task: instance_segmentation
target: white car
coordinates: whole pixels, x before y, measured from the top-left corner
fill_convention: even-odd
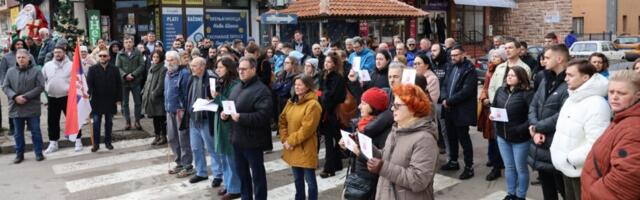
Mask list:
[[[573,43],[569,50],[572,57],[577,58],[582,58],[586,59],[593,53],[598,52],[603,54],[610,60],[620,60],[624,59],[625,55],[624,51],[620,51],[614,47],[612,41],[580,41]]]

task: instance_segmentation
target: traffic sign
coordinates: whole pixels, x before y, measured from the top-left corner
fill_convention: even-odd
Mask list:
[[[298,18],[298,16],[294,14],[262,14],[261,17],[261,23],[264,24],[297,24]]]

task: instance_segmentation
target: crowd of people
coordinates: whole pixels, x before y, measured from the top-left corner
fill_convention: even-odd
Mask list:
[[[99,40],[94,48],[80,46],[81,63],[85,72],[92,109],[93,129],[92,153],[100,149],[101,125],[104,121],[104,147],[112,151],[111,136],[114,116],[120,106],[125,120],[125,130],[142,129],[140,119],[152,118],[155,137],[151,145],[169,145],[177,164],[168,172],[179,178],[189,177],[190,184],[209,180],[206,155],[210,156],[211,185],[223,199],[267,199],[267,177],[264,164],[264,153],[273,150],[272,131],[276,132],[283,148],[282,159],[291,166],[296,190],[295,199],[318,199],[316,169],[321,168],[319,178],[328,178],[347,167],[344,197],[348,199],[433,199],[434,176],[437,171],[460,171],[458,178],[464,180],[474,177],[474,152],[469,128],[476,126],[488,143],[486,166],[492,168],[485,180],[494,182],[504,172],[508,195],[504,199],[526,199],[531,168],[536,171],[545,199],[595,199],[640,199],[638,136],[640,111],[640,61],[635,62],[632,70],[622,70],[609,74],[609,62],[604,54],[595,53],[586,60],[571,59],[566,46],[552,33],[545,35],[545,51],[536,59],[527,53],[527,43],[510,37],[495,36],[489,55],[489,66],[482,86],[479,90],[476,67],[466,56],[464,48],[448,37],[443,44],[410,38],[403,42],[398,36],[390,43],[376,43],[367,38],[355,37],[333,42],[323,35],[319,43],[309,44],[298,30],[290,42],[281,42],[278,36],[271,37],[270,45],[261,48],[253,39],[215,46],[211,40],[189,41],[179,34],[167,48],[151,31],[136,46],[134,37],[125,36],[122,42]],[[15,40],[0,62],[2,89],[9,99],[10,131],[16,142],[16,164],[24,160],[24,130],[25,122],[31,133],[37,162],[58,150],[60,115],[65,113],[73,57],[64,39],[51,39],[47,29],[40,29],[40,44],[29,44],[22,40]],[[371,137],[373,155],[369,158],[357,148],[348,150],[342,131],[348,131],[350,139],[359,142],[358,133]],[[235,102],[235,113],[219,110],[197,111],[192,108],[201,98],[222,105],[229,101]],[[40,127],[41,95],[44,91],[46,97],[49,146],[44,150]],[[415,82],[406,82],[403,73],[415,72]],[[447,163],[436,167],[440,154],[447,154]],[[320,146],[324,146],[326,155],[322,167],[319,157]],[[76,151],[82,151],[82,140],[76,140]],[[133,119],[129,107],[130,93],[133,100]],[[509,117],[505,120],[497,113],[500,109]],[[461,146],[463,167],[458,159]]]

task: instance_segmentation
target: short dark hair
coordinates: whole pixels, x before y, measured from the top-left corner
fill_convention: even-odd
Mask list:
[[[290,44],[292,43],[284,42],[286,43],[282,43],[282,48],[292,48],[294,47]]]
[[[127,40],[131,40],[134,41],[134,40],[133,36],[129,35],[126,35],[125,37],[124,35],[123,42]]]
[[[506,39],[505,37],[504,44],[510,43],[514,43],[514,45],[516,48],[520,48],[521,46],[520,44],[515,38],[511,37],[507,37]]]
[[[337,41],[335,41],[331,43],[330,46],[330,47],[343,48],[340,46],[342,46],[341,42]]]
[[[66,51],[64,47],[62,46],[60,46],[58,45],[54,47],[54,51],[55,49],[59,49],[62,50],[64,53]]]
[[[550,32],[548,33],[543,37],[546,39],[552,39],[557,40],[557,36],[554,32]]]
[[[462,52],[465,52],[464,48],[460,45],[457,45],[453,47],[452,50],[453,51],[454,50],[458,50]]]
[[[238,62],[238,64],[239,64],[244,61],[250,62],[249,63],[251,68],[255,68],[257,67],[257,63],[256,59],[252,56],[243,56],[243,58],[242,56]]]
[[[255,54],[255,53],[260,51],[260,49],[258,45],[254,43],[250,43],[245,49],[248,53]]]
[[[515,86],[514,88],[525,90],[529,90],[531,87],[528,74],[526,70],[523,68],[519,66],[512,66],[514,67],[509,67],[509,71],[513,71],[518,79],[520,83]],[[506,85],[506,80],[505,82]],[[506,75],[505,78],[506,79]]]
[[[603,54],[598,52],[593,52],[588,58],[589,63],[593,57],[598,57],[602,59],[603,63],[603,67],[602,69],[603,71],[608,69],[609,67],[609,62],[607,57]]]
[[[589,76],[590,78],[593,74],[597,73],[597,70],[594,65],[591,64],[588,60],[582,59],[575,59],[577,60],[572,60],[572,61],[568,63],[567,67],[575,66],[581,74],[585,74]]]
[[[521,47],[526,49],[527,47],[528,49],[528,45],[527,42],[523,41],[521,41],[519,42]]]
[[[366,44],[363,38],[359,37],[355,37],[353,38],[352,39],[354,44],[357,43],[362,46],[365,46]]]
[[[560,53],[564,58],[565,56],[565,61],[569,61],[570,60],[570,56],[568,48],[563,44],[556,44],[549,46],[545,51],[545,52],[550,50],[551,51],[558,53]]]

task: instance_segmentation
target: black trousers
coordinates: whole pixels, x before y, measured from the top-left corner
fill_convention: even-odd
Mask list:
[[[60,138],[60,123],[61,115],[63,112],[66,117],[67,100],[67,96],[56,98],[47,96],[48,103],[47,108],[47,115],[48,129],[47,127],[48,133],[49,141],[58,141]],[[81,138],[81,131],[79,131],[77,138]]]
[[[341,138],[340,129],[340,124],[336,116],[329,116],[320,126],[321,133],[324,137],[324,141],[326,150],[326,157],[323,172],[332,173],[342,170],[342,153],[338,147],[338,143]]]
[[[462,145],[465,166],[469,167],[473,166],[473,148],[469,133],[469,126],[455,126],[455,119],[446,118],[445,120],[447,132],[447,137],[449,144],[449,157],[450,161],[458,161],[458,151],[459,149],[458,144]]]
[[[493,165],[494,168],[503,169],[504,169],[504,164],[502,158],[500,154],[499,147],[497,143],[497,139],[493,138],[495,139],[488,139],[488,156],[489,160]]]
[[[156,136],[166,136],[167,131],[166,130],[166,116],[155,116],[151,118],[153,119],[153,122],[154,132]]]
[[[564,188],[563,174],[557,170],[549,171],[542,170],[538,170],[540,183],[543,191],[544,200],[558,200],[558,192],[563,198],[565,197]]]

